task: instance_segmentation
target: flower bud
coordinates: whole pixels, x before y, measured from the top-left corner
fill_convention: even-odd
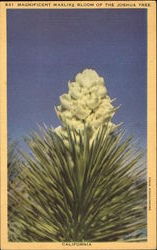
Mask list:
[[[60,97],[61,106],[65,109],[69,109],[69,111],[71,107],[70,96],[67,94],[65,94],[61,96]]]
[[[90,96],[92,97],[89,99],[88,98],[86,102],[88,107],[92,110],[94,110],[99,104],[99,100],[96,96],[94,97]]]
[[[72,98],[76,99],[80,98],[81,94],[81,88],[74,83],[76,82],[69,84],[69,93]]]

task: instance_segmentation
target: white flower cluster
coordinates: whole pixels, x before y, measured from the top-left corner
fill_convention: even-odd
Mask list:
[[[97,74],[95,70],[89,69],[85,69],[82,73],[78,73],[75,78],[74,82],[68,82],[69,89],[68,93],[60,96],[60,105],[56,107],[56,112],[59,118],[62,122],[63,127],[56,128],[56,132],[61,135],[66,135],[66,130],[63,128],[67,126],[73,128],[77,130],[82,130],[85,126],[91,130],[92,135],[97,131],[99,127],[104,125],[108,125],[111,131],[115,129],[116,125],[111,122],[111,120],[117,108],[112,105],[112,101],[109,96],[105,84],[104,79]]]

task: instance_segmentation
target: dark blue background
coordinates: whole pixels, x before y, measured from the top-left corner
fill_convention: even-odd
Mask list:
[[[53,108],[59,101],[59,96],[67,91],[67,82],[73,79],[75,74],[86,68],[91,68],[96,70],[99,74],[105,78],[106,84],[111,98],[117,98],[116,105],[122,104],[121,108],[115,116],[114,122],[123,122],[128,134],[134,134],[139,140],[142,147],[146,147],[146,121],[147,115],[146,111],[147,77],[147,57],[146,59],[147,46],[146,42],[147,36],[147,14],[145,9],[102,9],[96,10],[92,9],[60,10],[30,10],[8,10],[7,20],[8,62],[8,136],[19,141],[23,135],[28,134],[32,129],[36,129],[36,124],[46,123],[48,125],[58,126],[59,122]]]

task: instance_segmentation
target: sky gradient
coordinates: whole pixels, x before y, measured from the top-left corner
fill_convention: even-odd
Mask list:
[[[38,124],[44,123],[55,127],[59,125],[59,121],[56,115],[53,107],[59,103],[59,96],[67,91],[67,84],[69,80],[73,80],[76,74],[86,68],[91,68],[96,70],[98,74],[105,78],[107,88],[111,98],[117,98],[116,105],[122,104],[114,119],[115,123],[123,122],[128,134],[134,135],[139,141],[142,147],[146,147],[147,103],[147,27],[147,13],[145,9],[93,9],[45,10],[26,10],[8,10],[7,17],[7,37],[8,71],[7,75],[8,81],[8,136],[13,139],[19,141],[33,129],[36,129]]]

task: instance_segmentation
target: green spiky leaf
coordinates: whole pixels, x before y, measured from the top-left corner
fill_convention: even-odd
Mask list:
[[[10,201],[16,201],[20,202],[20,206],[13,206],[12,213],[14,217],[16,234],[16,241],[38,241],[42,242],[71,241],[88,241],[97,242],[118,241],[131,239],[131,234],[134,233],[133,238],[136,240],[140,239],[142,230],[146,228],[146,188],[145,173],[139,165],[142,155],[134,148],[131,138],[123,139],[123,133],[119,130],[111,134],[108,132],[107,127],[101,127],[95,138],[90,145],[89,135],[86,128],[80,132],[67,128],[68,141],[69,147],[65,145],[63,140],[50,128],[42,128],[42,134],[34,133],[27,139],[27,143],[32,151],[32,155],[26,154],[23,155],[25,159],[25,165],[19,177],[19,181],[25,186],[25,195],[21,194],[13,185],[9,193]]]

